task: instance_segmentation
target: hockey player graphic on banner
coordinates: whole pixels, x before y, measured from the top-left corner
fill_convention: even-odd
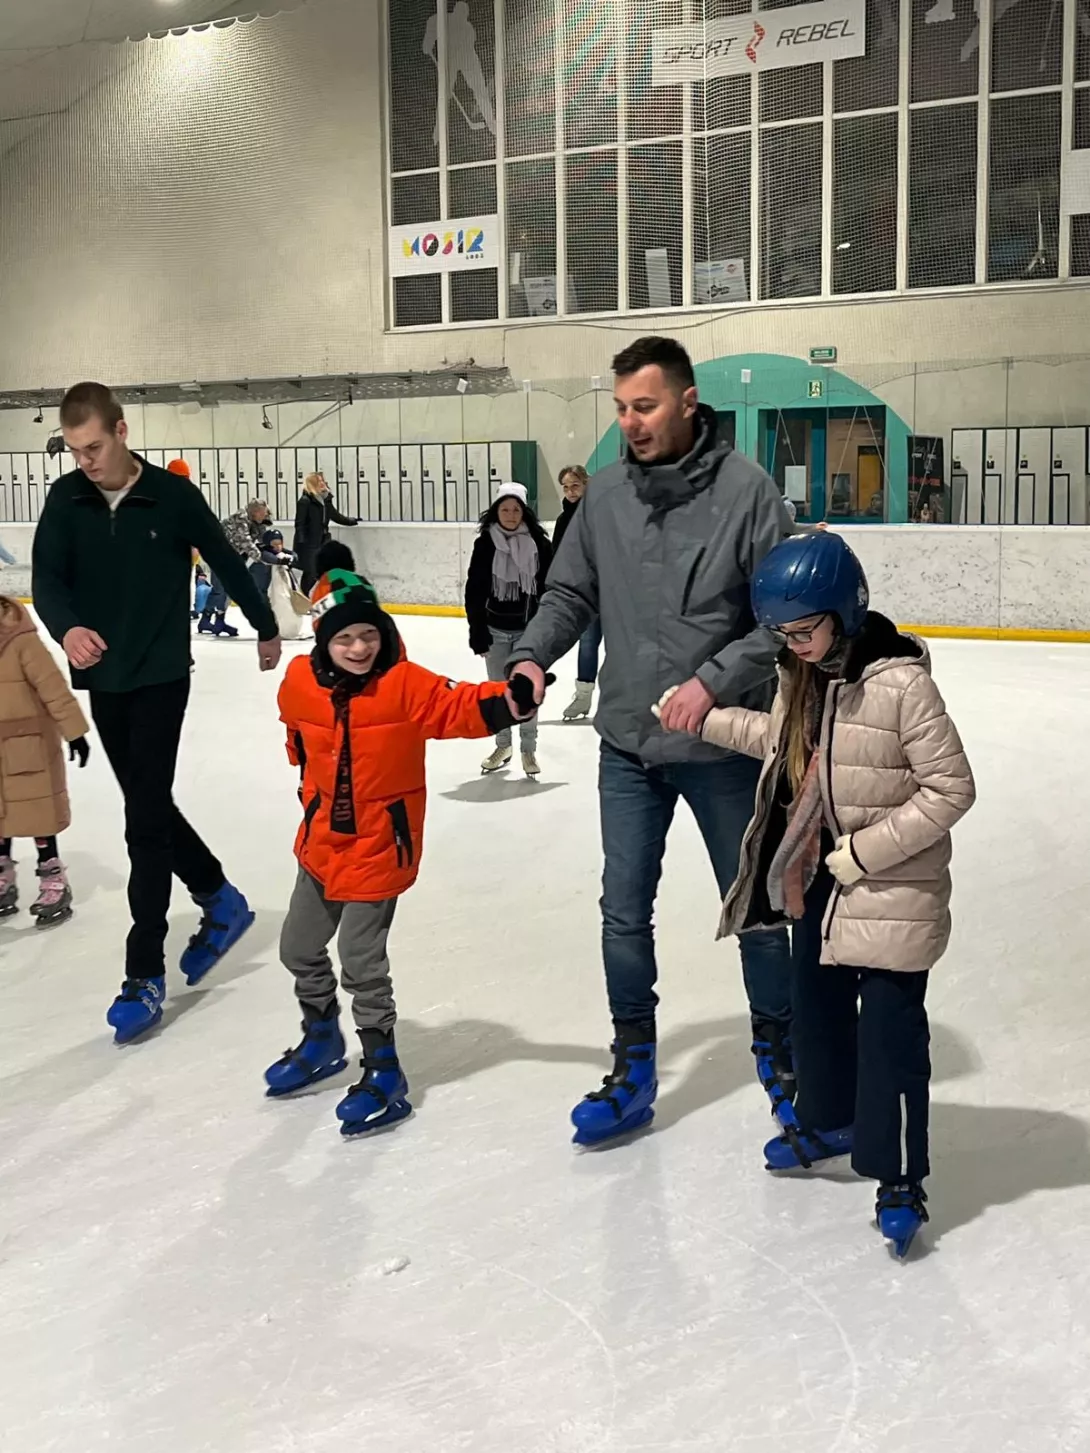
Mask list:
[[[925,14],[925,22],[930,25],[951,23],[957,21],[959,9],[964,13],[964,7],[970,3],[974,14],[979,15],[979,0],[937,0]],[[1090,36],[1090,7],[1085,0],[1077,0],[1077,24],[1081,35]],[[1010,12],[1020,4],[1022,0],[995,0],[993,12],[993,24],[997,25]],[[980,40],[978,24],[964,44],[961,54],[962,63],[977,52]],[[1062,24],[1062,0],[1054,0],[1053,11],[1050,23]]]
[[[467,0],[456,0],[446,19],[447,91],[450,102],[458,108],[471,131],[487,129],[492,135],[496,134],[495,111],[491,85],[487,79],[477,48],[476,30],[471,22]],[[438,12],[428,20],[421,49],[439,67],[438,44]],[[471,94],[478,114],[472,116],[457,93],[459,75]],[[437,146],[439,137],[439,107],[442,103],[442,85],[438,90],[434,138]]]

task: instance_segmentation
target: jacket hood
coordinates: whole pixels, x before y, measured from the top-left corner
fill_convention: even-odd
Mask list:
[[[36,627],[28,612],[18,601],[10,597],[0,596],[0,653],[17,637],[26,634],[36,634]]]
[[[629,479],[641,501],[658,511],[666,511],[693,498],[712,484],[725,458],[732,452],[729,443],[720,436],[718,416],[710,406],[699,402],[696,413],[696,435],[692,450],[677,463],[641,465],[629,451],[626,456]]]
[[[925,643],[914,635],[900,633],[892,622],[881,613],[869,611],[862,629],[852,642],[843,672],[843,680],[853,684],[862,679],[871,677],[905,659],[916,660],[930,675],[930,655]]]

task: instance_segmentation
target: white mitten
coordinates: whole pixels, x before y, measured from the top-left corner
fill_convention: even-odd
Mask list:
[[[680,689],[680,685],[674,685],[666,690],[660,698],[658,702],[651,707],[652,714],[658,719],[661,718],[662,709],[671,698]]]
[[[865,871],[860,865],[852,851],[850,834],[837,838],[835,850],[825,858],[826,864],[835,879],[843,886],[852,886],[866,876]]]

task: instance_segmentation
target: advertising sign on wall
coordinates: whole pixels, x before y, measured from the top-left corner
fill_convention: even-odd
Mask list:
[[[390,227],[389,232],[389,270],[392,277],[404,277],[445,272],[497,268],[500,255],[499,218],[495,215]]]
[[[652,34],[652,85],[656,87],[865,55],[865,0],[818,0],[808,4],[656,30]]]
[[[694,262],[693,279],[693,298],[695,303],[701,304],[748,300],[745,259],[713,259]]]

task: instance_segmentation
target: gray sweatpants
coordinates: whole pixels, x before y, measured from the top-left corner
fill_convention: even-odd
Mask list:
[[[486,655],[486,667],[488,679],[494,682],[506,680],[505,668],[507,661],[521,638],[523,632],[507,632],[491,629],[492,643]],[[519,724],[520,747],[523,752],[536,752],[538,736],[538,721],[536,713],[533,718]],[[504,728],[496,734],[497,746],[510,747],[512,743],[512,728]]]
[[[353,1017],[357,1028],[390,1031],[396,1023],[396,1009],[387,953],[387,940],[397,904],[397,898],[376,902],[332,902],[325,899],[320,884],[300,867],[280,939],[281,960],[294,976],[298,1002],[323,1010],[336,999],[337,981],[327,946],[339,927],[338,948],[343,988],[351,995]]]

